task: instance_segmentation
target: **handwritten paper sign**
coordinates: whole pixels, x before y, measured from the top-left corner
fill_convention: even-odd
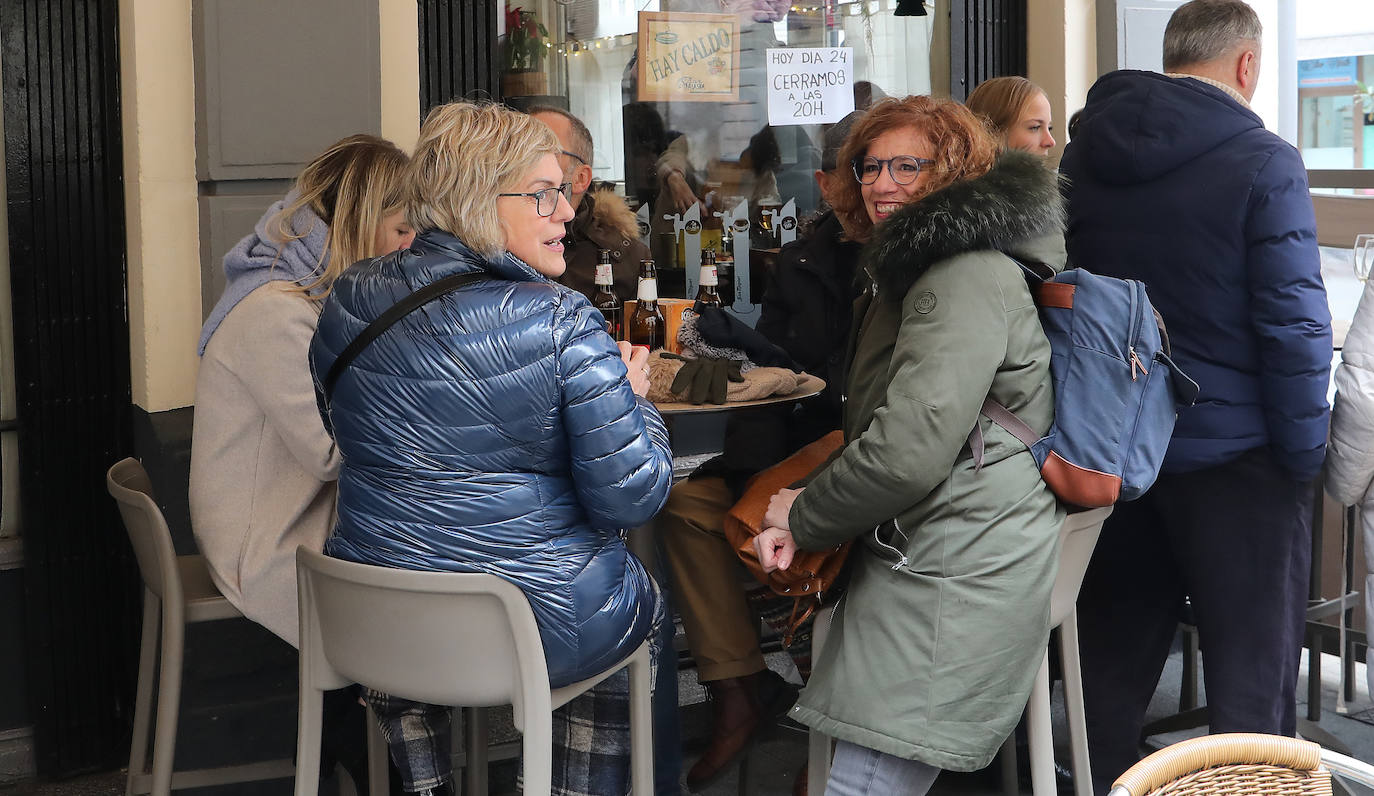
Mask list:
[[[733,14],[713,14],[658,12],[639,12],[638,17],[638,100],[643,101],[735,101],[739,99],[738,72],[738,18]]]
[[[767,66],[769,124],[773,126],[830,123],[838,122],[854,109],[853,80],[853,47],[830,48],[774,48],[766,50]]]

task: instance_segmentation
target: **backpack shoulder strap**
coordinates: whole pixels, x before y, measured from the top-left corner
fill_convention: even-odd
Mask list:
[[[988,396],[984,402],[979,412],[1010,433],[1029,448],[1033,447],[1040,437],[1032,428],[1011,411]]]
[[[429,284],[413,292],[390,307],[364,329],[344,350],[336,359],[329,370],[322,384],[326,405],[330,402],[334,385],[347,367],[361,352],[399,320],[429,302],[469,284],[488,279],[487,273],[482,272],[453,275]]]

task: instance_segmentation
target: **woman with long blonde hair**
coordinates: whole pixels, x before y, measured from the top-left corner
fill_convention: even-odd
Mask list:
[[[190,497],[193,531],[216,585],[240,611],[294,646],[298,636],[294,555],[298,544],[321,550],[333,522],[339,458],[317,413],[306,353],[324,299],[337,275],[353,262],[403,247],[413,237],[403,215],[403,173],[409,159],[393,144],[372,135],[354,135],[337,142],[304,168],[288,195],[271,206],[254,228],[223,258],[227,286],[202,329],[191,464]]]

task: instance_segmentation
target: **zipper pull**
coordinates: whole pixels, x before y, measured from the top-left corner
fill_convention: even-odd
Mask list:
[[[1143,362],[1142,362],[1133,346],[1128,347],[1132,375],[1131,373],[1132,381],[1137,381],[1137,369],[1142,373],[1148,375],[1148,371]]]

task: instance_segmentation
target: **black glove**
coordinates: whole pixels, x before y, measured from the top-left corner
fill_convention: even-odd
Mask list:
[[[720,308],[707,306],[700,308],[696,325],[697,330],[705,342],[715,347],[741,349],[750,361],[762,366],[786,367],[798,373],[802,372],[802,367],[795,362],[786,350],[772,342],[760,332],[745,324],[732,314]]]
[[[694,404],[709,402],[715,404],[725,404],[729,382],[744,382],[741,372],[742,361],[708,357],[690,358],[664,351],[661,357],[681,360],[683,363],[669,389],[676,395],[686,395],[688,401]]]

